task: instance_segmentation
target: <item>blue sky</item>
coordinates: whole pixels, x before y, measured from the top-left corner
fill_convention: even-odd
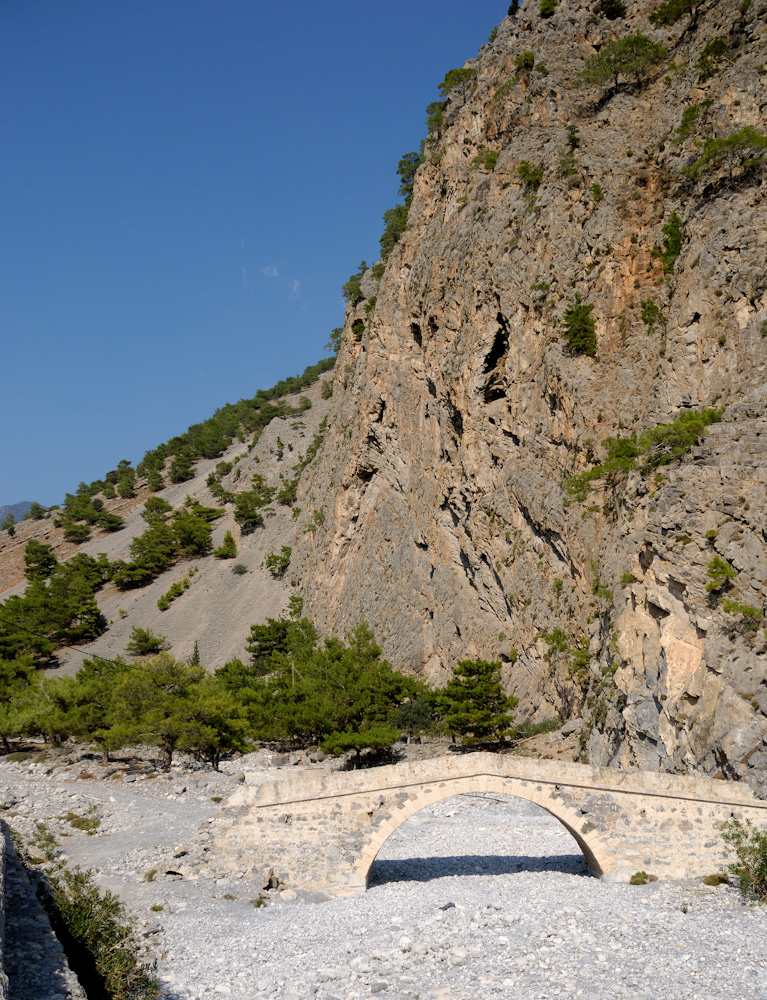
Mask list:
[[[474,56],[509,5],[495,0],[390,0],[384,4],[345,0],[277,5],[256,0],[4,0],[0,7],[0,130],[0,321],[3,375],[0,402],[0,505],[26,499],[53,505],[82,480],[99,479],[123,457],[138,462],[145,452],[230,401],[245,398],[320,359],[330,331],[344,320],[340,287],[361,259],[376,260],[383,212],[397,202],[397,161],[423,138],[425,111],[446,71]]]

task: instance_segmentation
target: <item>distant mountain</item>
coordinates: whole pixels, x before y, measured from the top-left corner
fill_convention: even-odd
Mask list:
[[[0,521],[4,520],[9,514],[13,514],[17,522],[21,521],[31,506],[31,501],[21,501],[14,504],[0,506]]]

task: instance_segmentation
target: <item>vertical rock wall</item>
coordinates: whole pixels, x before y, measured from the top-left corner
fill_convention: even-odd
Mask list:
[[[449,92],[441,129],[432,133],[417,175],[407,230],[378,281],[367,272],[363,300],[349,307],[335,376],[333,412],[323,450],[302,484],[301,515],[293,564],[309,612],[327,629],[342,633],[365,615],[394,663],[441,683],[461,655],[503,659],[504,679],[528,715],[586,716],[583,751],[594,764],[621,763],[746,777],[760,789],[767,773],[767,669],[764,621],[725,610],[725,600],[762,611],[767,595],[767,375],[767,209],[763,168],[723,170],[695,184],[683,172],[711,137],[727,137],[747,125],[767,133],[767,2],[754,0],[745,15],[735,0],[707,4],[693,30],[686,18],[668,29],[654,28],[646,18],[655,5],[629,1],[627,19],[605,20],[584,3],[562,0],[553,17],[541,20],[535,3],[501,24],[496,38],[466,65],[477,73]],[[723,408],[723,418],[683,457],[657,470],[597,479],[584,500],[568,501],[564,480],[603,461],[605,439],[637,433],[705,406]],[[670,53],[639,85],[623,78],[617,92],[576,87],[577,73],[605,42],[640,30]],[[597,357],[569,354],[562,338],[564,311],[577,295],[594,309]],[[670,272],[658,255],[672,211],[683,220],[681,253]],[[728,52],[705,81],[698,64],[706,44],[724,37]],[[720,594],[705,589],[715,554],[736,570]],[[524,183],[522,161],[543,169],[540,185]],[[700,112],[689,136],[677,131],[690,105]],[[304,532],[317,509],[325,523]]]

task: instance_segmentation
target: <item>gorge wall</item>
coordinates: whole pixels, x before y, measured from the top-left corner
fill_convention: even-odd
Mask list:
[[[362,299],[349,307],[335,371],[333,406],[322,451],[303,479],[291,577],[300,584],[307,611],[325,630],[341,633],[365,615],[392,661],[440,683],[460,656],[502,659],[504,683],[520,698],[520,714],[584,716],[583,757],[596,766],[616,764],[744,778],[763,796],[767,793],[767,645],[761,612],[767,597],[767,375],[767,209],[763,170],[735,158],[696,182],[682,171],[702,155],[706,138],[726,138],[748,126],[764,134],[767,105],[767,1],[709,1],[668,28],[654,28],[647,17],[658,5],[629,0],[627,17],[609,21],[578,0],[563,0],[547,19],[530,0],[465,67],[477,71],[449,91],[440,127],[432,131],[417,178],[407,228],[380,277],[365,274]],[[665,466],[595,479],[583,500],[568,496],[564,480],[603,461],[605,439],[638,433],[705,406],[725,409],[694,449]],[[669,52],[639,83],[622,77],[618,89],[576,86],[576,75],[604,43],[640,31]],[[594,309],[597,356],[568,353],[563,337],[563,312],[577,295]],[[672,211],[683,220],[681,253],[670,272],[658,255]],[[719,37],[727,44],[707,80],[699,62],[706,46]],[[709,565],[718,556],[733,572],[713,591]],[[541,184],[525,183],[518,169],[523,162],[542,167]]]

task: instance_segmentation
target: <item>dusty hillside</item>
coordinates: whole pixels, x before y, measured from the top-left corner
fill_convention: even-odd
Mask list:
[[[275,579],[263,566],[267,555],[293,543],[296,523],[291,508],[275,503],[266,514],[263,526],[244,536],[234,519],[234,510],[231,502],[213,528],[213,546],[220,545],[227,530],[233,531],[238,553],[234,559],[216,559],[212,554],[195,560],[180,560],[145,587],[121,591],[111,584],[97,594],[100,607],[110,624],[106,633],[93,643],[58,653],[64,671],[71,672],[81,666],[84,656],[96,654],[108,657],[123,654],[134,624],[166,636],[174,656],[188,659],[197,641],[201,658],[208,669],[215,669],[236,656],[248,658],[244,648],[250,624],[279,616],[287,603],[293,578],[289,568],[283,579]],[[136,498],[106,501],[105,507],[126,519],[125,527],[111,534],[100,532],[80,546],[64,541],[61,529],[54,526],[52,517],[18,524],[14,538],[0,532],[0,577],[4,586],[1,598],[24,591],[24,548],[30,537],[50,544],[61,562],[78,550],[96,556],[103,551],[110,560],[129,559],[130,543],[148,527],[140,514],[148,497],[158,495],[176,508],[184,504],[187,494],[207,506],[221,506],[205,484],[209,474],[221,460],[234,463],[232,471],[220,481],[231,492],[249,488],[253,474],[261,474],[269,485],[280,487],[280,474],[291,478],[293,465],[305,454],[332,402],[321,397],[325,378],[284,401],[295,408],[301,396],[307,397],[313,405],[298,416],[274,419],[264,430],[254,448],[237,441],[219,458],[198,461],[194,478],[153,494],[139,478]],[[190,580],[189,588],[163,612],[157,606],[157,600],[176,581]],[[242,576],[231,572],[236,563],[247,567]]]
[[[764,171],[725,167],[694,182],[681,171],[700,157],[705,139],[765,126],[767,42],[766,3],[709,2],[699,9],[695,30],[686,16],[671,28],[654,28],[647,19],[656,4],[628,3],[628,19],[607,20],[571,0],[544,20],[533,3],[501,24],[496,38],[466,68],[477,72],[452,90],[417,177],[408,227],[378,283],[370,272],[363,281],[364,299],[349,308],[335,376],[334,410],[321,457],[306,483],[326,516],[322,528],[300,540],[294,560],[309,610],[326,629],[342,631],[365,613],[393,661],[441,681],[459,656],[503,657],[505,677],[526,711],[586,716],[584,749],[591,761],[745,776],[761,789],[767,773],[767,669],[762,611],[767,593],[765,513],[767,386]],[[697,447],[651,473],[604,476],[569,504],[563,481],[605,459],[604,439],[645,431],[690,409],[725,408]],[[618,91],[574,86],[576,75],[605,42],[639,30],[669,51],[640,85],[622,77]],[[563,340],[564,312],[577,296],[594,308],[596,355],[569,353]],[[681,253],[664,274],[664,230],[675,211],[681,221]],[[707,44],[723,37],[726,54],[702,83],[699,61]],[[724,582],[708,575],[715,555],[733,570]],[[679,132],[686,107],[698,114],[686,136]],[[536,187],[523,163],[542,170]]]

